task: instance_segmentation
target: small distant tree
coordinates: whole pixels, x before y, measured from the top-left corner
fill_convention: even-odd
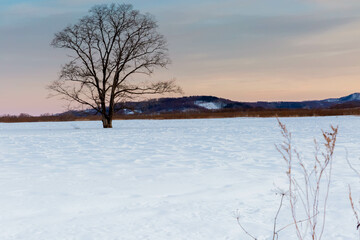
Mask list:
[[[167,81],[141,81],[137,79],[142,75],[150,76],[156,68],[165,68],[170,62],[168,54],[167,43],[163,35],[158,32],[158,26],[153,16],[141,13],[128,4],[112,4],[108,5],[97,5],[91,8],[88,15],[80,19],[76,25],[70,25],[60,32],[56,33],[51,45],[57,48],[63,48],[69,50],[71,54],[71,60],[62,67],[59,78],[50,84],[49,89],[57,94],[61,95],[77,108],[81,106],[92,109],[102,115],[103,128],[111,128],[114,114],[118,103],[135,96],[147,94],[160,94],[174,92],[181,92],[180,88],[176,86],[173,80]]]

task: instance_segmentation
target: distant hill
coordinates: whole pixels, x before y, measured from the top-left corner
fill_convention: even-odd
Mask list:
[[[360,93],[354,93],[347,96],[336,98],[331,98],[322,100],[302,101],[297,102],[295,101],[285,101],[267,102],[263,101],[255,102],[242,102],[211,96],[196,96],[173,98],[162,98],[136,102],[125,102],[116,106],[118,114],[130,115],[131,114],[156,114],[178,112],[207,112],[211,111],[240,110],[248,110],[252,109],[255,110],[295,109],[335,109],[356,108],[360,108]],[[88,110],[86,111],[74,111],[63,113],[64,114],[68,114],[70,113],[77,116],[84,116],[96,113],[92,110]]]
[[[299,101],[298,102],[292,101],[267,102],[263,102],[247,103],[251,106],[256,107],[261,107],[265,109],[321,109],[340,108],[344,105],[344,108],[349,108],[358,107],[360,104],[360,93],[354,93],[347,96],[338,98],[332,98],[321,100]],[[346,104],[350,102],[352,104]]]

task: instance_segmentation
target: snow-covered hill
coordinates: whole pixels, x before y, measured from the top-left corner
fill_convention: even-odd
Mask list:
[[[360,101],[360,93],[354,93],[352,94],[338,99],[339,102],[344,103],[342,102],[356,101]]]

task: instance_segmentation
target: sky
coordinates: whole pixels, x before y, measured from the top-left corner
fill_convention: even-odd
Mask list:
[[[360,91],[360,1],[356,0],[186,0],[179,1],[170,0],[135,0],[123,2],[133,4],[135,9],[153,14],[159,23],[159,31],[167,38],[172,63],[167,69],[156,71],[152,78],[161,80],[176,79],[178,85],[182,87],[186,96],[193,95],[211,95],[241,101],[262,101],[311,100],[342,96]],[[26,113],[36,115],[66,111],[67,103],[58,98],[48,98],[49,92],[45,87],[57,79],[61,66],[69,60],[63,49],[54,49],[49,45],[55,33],[86,15],[91,7],[96,4],[110,3],[115,1],[70,0],[0,0],[0,115]]]

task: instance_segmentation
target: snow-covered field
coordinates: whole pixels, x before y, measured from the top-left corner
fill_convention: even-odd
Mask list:
[[[243,225],[260,239],[269,239],[272,229],[272,221],[280,198],[273,193],[273,189],[286,186],[285,164],[273,145],[282,141],[276,119],[235,118],[230,119],[178,120],[145,120],[115,121],[113,129],[102,129],[100,122],[28,123],[14,124],[0,124],[0,239],[52,240],[61,239],[105,240],[110,239],[196,240],[201,239],[248,239],[238,226],[233,212],[239,210]],[[357,239],[355,222],[348,202],[347,184],[352,184],[355,199],[359,199],[359,180],[349,168],[345,159],[345,146],[349,153],[349,158],[360,170],[360,117],[340,117],[286,118],[281,119],[292,133],[296,147],[306,159],[312,159],[313,149],[313,138],[321,139],[321,129],[327,130],[330,124],[339,125],[339,135],[334,159],[333,176],[328,206],[327,223],[323,239]],[[280,226],[291,221],[286,205],[280,216]],[[292,227],[280,235],[279,239],[296,239]]]

